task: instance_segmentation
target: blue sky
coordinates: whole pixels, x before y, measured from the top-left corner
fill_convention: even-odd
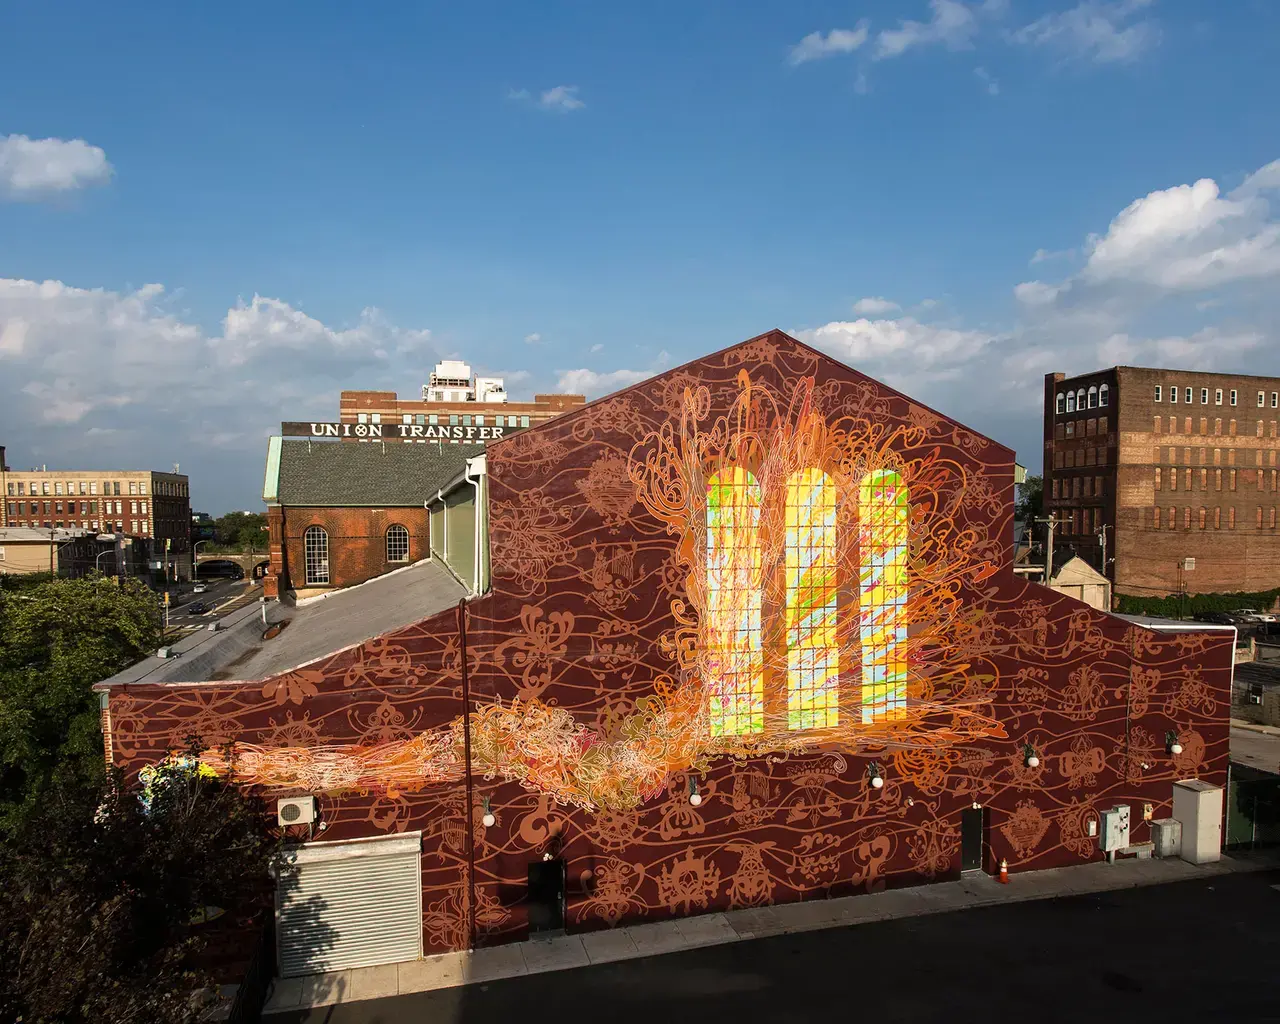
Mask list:
[[[875,3],[430,4],[122,5],[10,5],[0,17],[7,57],[0,65],[0,439],[13,466],[184,466],[200,509],[258,508],[266,437],[282,418],[334,418],[341,387],[387,387],[414,395],[437,358],[453,354],[505,375],[516,395],[565,387],[597,394],[777,325],[1013,446],[1038,467],[1041,374],[1122,362],[1280,372],[1280,5],[1260,0],[1215,4],[1182,0],[899,0]]]

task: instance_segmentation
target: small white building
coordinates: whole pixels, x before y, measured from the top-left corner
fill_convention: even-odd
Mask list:
[[[1074,556],[1055,569],[1050,585],[1051,589],[1075,598],[1098,610],[1110,612],[1111,608],[1111,582],[1082,558]]]
[[[437,364],[427,384],[423,386],[423,400],[430,402],[463,402],[506,403],[507,397],[503,378],[485,377],[473,377],[471,367],[464,362],[456,360],[446,360]]]

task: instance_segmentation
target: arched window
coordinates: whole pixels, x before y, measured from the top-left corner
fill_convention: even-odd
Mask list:
[[[1109,385],[1104,383],[1099,386],[1099,408],[1105,408],[1109,406]]]
[[[821,470],[810,468],[794,473],[788,481],[785,508],[785,557],[788,730],[832,728],[839,724],[839,649],[837,639],[837,525],[835,485]]]
[[[1075,395],[1072,391],[1066,394],[1066,412],[1070,413],[1076,411],[1075,399]]]
[[[759,536],[761,489],[753,476],[744,469],[734,468],[715,475],[708,483],[706,517],[707,539],[707,647],[706,682],[708,693],[711,736],[732,736],[764,731],[764,673],[762,637],[762,553]]]
[[[1089,409],[1093,409],[1097,407],[1098,399],[1098,390],[1096,386],[1091,386],[1088,390],[1088,397],[1087,404]]]
[[[1056,412],[1059,416],[1065,412],[1065,395],[1062,393],[1058,393],[1056,397]]]
[[[1076,405],[1078,411],[1085,411],[1087,407],[1086,402],[1086,394],[1085,389],[1081,388],[1076,393]]]
[[[386,534],[386,561],[391,562],[407,562],[409,558],[409,535],[407,529],[402,525],[396,524],[389,527]]]
[[[907,548],[910,511],[907,490],[899,474],[891,470],[879,470],[864,476],[860,490],[859,513],[860,609],[859,614],[862,669],[862,713],[864,723],[905,713],[907,665],[905,656],[907,595]]]
[[[305,580],[307,585],[328,585],[330,580],[329,569],[328,540],[326,531],[318,526],[309,526],[304,533]]]

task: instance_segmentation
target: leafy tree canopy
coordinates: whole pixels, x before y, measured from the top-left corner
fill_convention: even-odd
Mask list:
[[[55,579],[17,591],[0,591],[0,829],[10,822],[17,809],[36,800],[56,772],[90,779],[100,772],[103,754],[99,725],[99,701],[90,687],[154,650],[160,641],[161,615],[154,595],[139,581],[128,579],[119,584],[97,575],[76,579]]]
[[[220,547],[242,551],[265,551],[267,547],[266,520],[265,513],[230,512],[214,520],[215,540]]]
[[[234,785],[193,771],[191,759],[176,759],[156,768],[145,809],[137,791],[126,791],[118,774],[103,783],[56,777],[40,802],[21,815],[0,850],[0,961],[0,1019],[67,1024],[186,1024],[200,1016],[202,992],[209,992],[213,980],[198,967],[211,925],[199,923],[211,906],[240,919],[263,905],[270,861],[279,848],[261,802]]]
[[[1039,475],[1028,475],[1024,483],[1018,486],[1015,507],[1015,520],[1023,522],[1034,532],[1036,528],[1034,521],[1043,515],[1043,477]]]

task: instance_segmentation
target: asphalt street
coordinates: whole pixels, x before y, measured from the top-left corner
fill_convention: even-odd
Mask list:
[[[1280,1021],[1280,872],[1271,871],[969,910],[752,941],[465,987],[265,1016],[267,1024],[441,1024],[588,1020],[619,1024],[683,1024],[687,1021],[732,1020],[765,1024],[800,1022],[1064,1022],[1162,1020],[1229,1022]]]

